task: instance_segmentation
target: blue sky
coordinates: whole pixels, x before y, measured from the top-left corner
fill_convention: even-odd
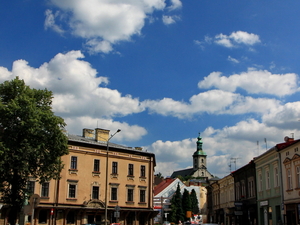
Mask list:
[[[220,177],[227,175],[232,169],[245,165],[250,160],[276,144],[282,142],[285,136],[299,137],[300,121],[299,83],[300,63],[299,39],[300,31],[299,17],[300,1],[276,1],[202,0],[187,1],[173,0],[39,0],[12,0],[0,2],[0,82],[19,76],[31,87],[52,90],[54,95],[53,108],[55,114],[63,117],[68,125],[67,129],[69,133],[81,135],[83,128],[94,128],[99,127],[113,131],[119,129],[123,130],[113,138],[113,142],[130,146],[141,146],[148,151],[155,153],[157,162],[156,173],[160,172],[165,176],[169,175],[175,170],[192,167],[192,155],[196,148],[196,138],[200,132],[203,139],[203,147],[208,156],[208,168],[211,173]],[[235,165],[232,158],[238,158]]]

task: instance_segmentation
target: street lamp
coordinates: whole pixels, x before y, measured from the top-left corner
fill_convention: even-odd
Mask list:
[[[108,187],[108,161],[109,143],[110,139],[112,139],[114,136],[116,134],[122,130],[118,129],[114,134],[110,136],[110,138],[108,138],[107,142],[106,159],[106,175],[105,192],[105,225],[107,225],[107,213],[108,203],[107,199]]]

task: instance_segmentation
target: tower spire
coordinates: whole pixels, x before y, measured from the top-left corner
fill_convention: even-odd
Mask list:
[[[202,151],[202,146],[203,144],[202,139],[199,131],[199,135],[197,139],[199,140],[195,143],[197,143],[197,151]]]

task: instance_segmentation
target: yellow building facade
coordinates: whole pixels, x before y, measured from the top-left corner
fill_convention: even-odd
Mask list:
[[[41,184],[37,183],[34,178],[29,178],[28,186],[39,199],[35,199],[38,203],[34,210],[29,210],[24,207],[24,221],[20,220],[20,224],[25,223],[30,223],[33,225],[43,224],[54,225],[104,224],[107,217],[107,224],[118,222],[125,225],[152,225],[155,214],[153,210],[153,190],[155,159],[155,155],[140,148],[133,148],[115,144],[109,142],[110,138],[108,130],[100,129],[83,129],[83,136],[68,135],[69,154],[62,157],[64,167],[62,170],[60,180],[54,180]],[[2,210],[2,224],[6,225],[5,220],[5,210]],[[33,213],[34,220],[31,219]]]

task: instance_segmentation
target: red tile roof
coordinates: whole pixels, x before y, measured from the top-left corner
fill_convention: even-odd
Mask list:
[[[300,139],[296,140],[295,140],[282,143],[276,145],[276,148],[279,150],[281,150],[300,141]]]
[[[172,178],[167,178],[165,179],[160,183],[156,186],[154,188],[154,196],[155,196],[165,189],[166,188],[174,181],[176,180]]]

